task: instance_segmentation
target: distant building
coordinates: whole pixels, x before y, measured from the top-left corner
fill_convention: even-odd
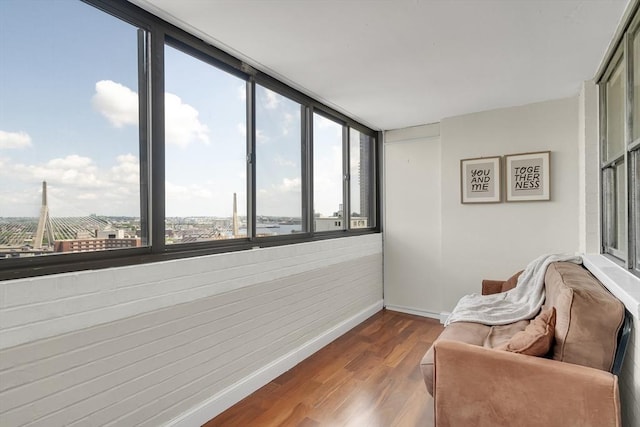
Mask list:
[[[336,216],[331,217],[318,217],[314,218],[315,226],[315,231],[318,232],[325,231],[342,230],[344,229],[343,224],[344,218]],[[350,219],[350,228],[367,228],[368,218],[364,217],[354,217]]]
[[[98,238],[94,239],[84,239],[58,240],[54,242],[54,252],[85,252],[136,247],[141,247],[141,238]]]
[[[360,136],[360,148],[359,153],[360,157],[359,170],[359,185],[360,193],[359,197],[360,203],[359,209],[359,214],[367,218],[371,213],[370,209],[371,187],[373,177],[372,168],[373,163],[372,155],[373,149],[371,136],[361,133]],[[367,227],[368,225],[356,227],[359,228]]]
[[[105,230],[101,230],[97,231],[97,236],[95,236],[99,239],[124,239],[126,238],[125,234],[125,230],[117,229],[119,230],[107,229],[103,229]]]

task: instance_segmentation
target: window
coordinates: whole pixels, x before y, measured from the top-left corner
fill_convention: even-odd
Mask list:
[[[260,85],[256,85],[256,129],[255,134],[256,146],[256,233],[258,237],[277,235],[287,235],[306,231],[302,219],[302,123],[302,105]]]
[[[165,197],[166,203],[165,244],[175,244],[246,237],[246,139],[246,82],[234,76],[170,46],[165,47]]]
[[[214,47],[127,2],[62,0],[55,2],[0,1],[0,196],[0,280],[61,272],[149,262],[271,245],[286,244],[377,231],[377,156],[375,132]]]
[[[0,125],[0,259],[120,248],[116,243],[108,247],[91,247],[90,242],[111,234],[126,247],[147,246],[147,196],[141,186],[140,164],[146,165],[147,140],[140,108],[146,101],[139,90],[146,85],[145,66],[146,33],[132,25],[78,1],[54,2],[0,2]]]
[[[614,257],[637,274],[640,274],[640,37],[640,15],[636,11],[636,15],[625,34],[619,47],[599,83],[601,103],[601,142],[602,222],[602,251]]]
[[[374,140],[372,137],[352,128],[350,131],[350,171],[349,175],[350,183],[350,196],[351,228],[366,228],[374,224],[374,216],[371,189],[372,180],[374,172],[372,160],[373,158],[373,144]]]
[[[632,94],[633,102],[632,116],[633,136],[633,140],[636,141],[640,140],[640,28],[636,28],[632,43],[633,61],[632,59],[633,67],[633,85],[632,83],[633,90]]]
[[[313,117],[313,143],[314,175],[313,179],[314,195],[314,231],[319,232],[373,228],[375,224],[374,194],[375,176],[375,138],[350,126],[340,124],[317,113]]]
[[[343,199],[343,130],[342,125],[319,114],[315,113],[313,119],[313,162],[314,197],[313,201],[314,211],[314,231],[323,231],[340,230],[344,229],[342,221],[335,221],[335,218],[344,218]]]

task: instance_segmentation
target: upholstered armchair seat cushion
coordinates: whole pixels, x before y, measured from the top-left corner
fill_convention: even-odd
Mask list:
[[[455,322],[446,327],[437,340],[450,340],[490,348],[495,348],[506,344],[512,336],[519,332],[524,330],[529,324],[529,320],[523,320],[512,324],[497,326],[488,326],[483,324],[467,322]],[[433,371],[434,355],[432,346],[424,356],[421,362],[421,367],[429,393],[433,394]]]

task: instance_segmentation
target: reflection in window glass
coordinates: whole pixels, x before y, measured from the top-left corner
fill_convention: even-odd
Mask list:
[[[172,244],[246,237],[246,94],[245,81],[222,71],[174,48],[165,46],[165,153],[166,203],[165,242]]]
[[[141,201],[140,164],[139,99],[138,28],[80,2],[14,2],[0,2],[0,156],[0,259],[65,252],[89,252],[147,245],[145,217],[141,219]]]
[[[313,155],[314,231],[323,231],[342,230],[346,228],[343,211],[343,190],[342,125],[341,125],[318,114],[314,113],[313,120]]]
[[[631,181],[633,187],[632,194],[634,207],[633,212],[633,218],[635,233],[635,238],[634,236],[635,244],[636,266],[640,266],[640,149],[632,152],[631,156],[632,156],[634,166],[633,169],[633,177]]]
[[[256,84],[256,236],[284,235],[302,231],[301,150],[302,145],[301,116],[301,105],[261,86]]]
[[[603,197],[605,233],[604,242],[610,253],[622,259],[626,258],[627,248],[627,223],[626,218],[627,204],[625,180],[626,178],[624,161],[603,170]]]
[[[632,112],[633,122],[633,140],[637,140],[640,139],[640,28],[635,35],[633,43],[633,67],[634,71],[633,80],[633,108]]]
[[[607,134],[607,160],[612,160],[624,153],[624,106],[625,102],[624,93],[624,69],[622,61],[620,61],[611,76],[606,86],[606,108],[607,120],[606,124]]]
[[[373,178],[373,138],[354,129],[350,129],[350,194],[351,216],[350,224],[351,228],[365,228],[374,226],[371,193]]]
[[[615,170],[613,167],[609,167],[603,170],[602,180],[603,186],[603,222],[605,226],[603,239],[604,243],[607,248],[617,248],[616,216],[615,205]]]
[[[627,207],[626,187],[625,183],[626,179],[625,166],[624,162],[616,165],[615,171],[616,179],[615,185],[616,187],[616,212],[617,216],[616,225],[616,229],[617,245],[614,247],[620,252],[622,257],[626,257],[627,249],[627,223],[626,219]]]

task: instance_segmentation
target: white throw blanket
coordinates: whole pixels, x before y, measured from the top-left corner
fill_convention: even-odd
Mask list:
[[[460,321],[481,323],[488,325],[502,325],[516,322],[520,320],[533,318],[538,312],[545,300],[544,281],[547,268],[550,263],[560,261],[570,262],[581,264],[582,260],[581,256],[553,254],[541,256],[530,263],[519,277],[515,288],[505,292],[490,295],[470,294],[461,298],[454,309],[445,322],[445,326],[451,323]]]

